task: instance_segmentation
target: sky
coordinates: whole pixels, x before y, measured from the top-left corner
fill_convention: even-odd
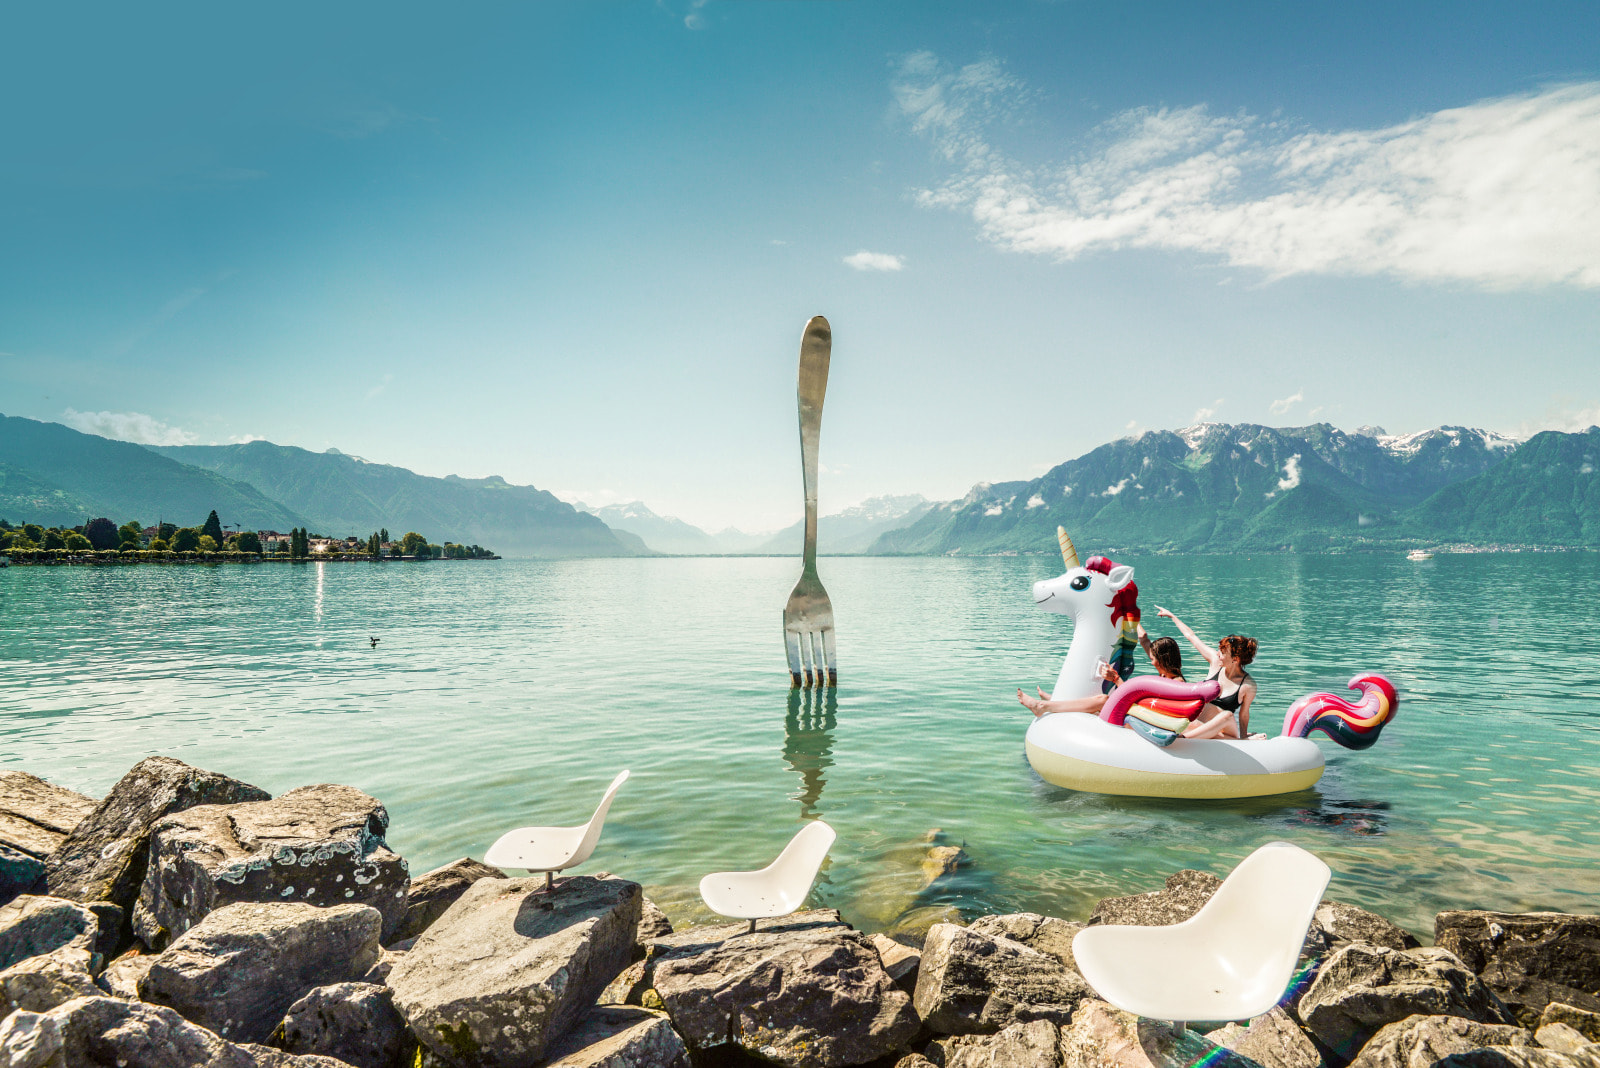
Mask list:
[[[1208,420],[1414,431],[1449,423],[1523,434],[1600,423],[1600,4],[1582,3],[1145,3],[808,0],[542,1],[538,4],[32,5],[0,8],[0,411],[148,444],[271,442],[342,451],[430,475],[499,476],[594,505],[635,501],[708,529],[776,530],[802,513],[794,389],[801,329],[812,314],[829,316],[835,343],[821,438],[820,502],[825,515],[883,493],[959,498],[976,482],[1028,479],[1118,436]]]

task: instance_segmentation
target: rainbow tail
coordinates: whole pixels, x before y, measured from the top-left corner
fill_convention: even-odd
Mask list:
[[[1355,704],[1333,693],[1313,693],[1295,701],[1286,714],[1282,734],[1286,737],[1308,737],[1311,732],[1320,730],[1344,747],[1355,750],[1367,749],[1377,740],[1383,726],[1393,719],[1398,707],[1398,697],[1394,685],[1379,674],[1363,674],[1353,678],[1347,686],[1362,692],[1360,700]]]

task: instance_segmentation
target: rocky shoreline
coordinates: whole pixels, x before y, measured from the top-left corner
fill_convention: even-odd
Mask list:
[[[1272,1068],[1600,1068],[1600,916],[1443,911],[1430,948],[1376,914],[1334,901],[1321,904],[1304,945],[1297,981],[1280,1006],[1251,1021],[1219,1021],[1186,1031],[1126,1014],[1099,1000],[1073,964],[1072,937],[1087,924],[1174,924],[1194,914],[1221,883],[1213,874],[1183,870],[1149,893],[1103,900],[1082,922],[1024,913],[933,924],[924,934],[863,934],[826,908],[764,922],[751,934],[742,923],[674,929],[637,883],[611,875],[565,877],[546,893],[543,878],[516,878],[468,858],[414,878],[385,841],[389,816],[379,801],[347,785],[306,786],[280,795],[163,756],[141,761],[98,802],[21,771],[0,773],[0,1068],[189,1068],[428,1068],[432,1066],[664,1068],[774,1064],[792,1068],[1075,1068],[1213,1065]]]

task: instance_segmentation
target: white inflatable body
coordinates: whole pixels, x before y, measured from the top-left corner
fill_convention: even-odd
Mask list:
[[[1254,740],[1178,739],[1165,748],[1155,746],[1127,728],[1110,724],[1091,714],[1063,712],[1037,717],[1026,734],[1025,745],[1029,762],[1042,779],[1056,786],[1105,794],[1191,798],[1228,798],[1261,796],[1297,791],[1314,785],[1324,773],[1324,757],[1316,743],[1307,738],[1280,737]]]

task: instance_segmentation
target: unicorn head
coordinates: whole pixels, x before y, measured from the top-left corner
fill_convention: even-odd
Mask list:
[[[1114,618],[1117,595],[1132,583],[1133,567],[1114,564],[1105,571],[1093,570],[1080,564],[1076,550],[1063,528],[1058,527],[1057,535],[1066,569],[1062,576],[1034,583],[1033,598],[1036,605],[1047,611],[1072,616],[1074,623],[1072,641],[1052,696],[1061,697],[1084,697],[1100,692],[1100,681],[1094,673],[1095,661],[1107,658],[1118,638],[1119,628]],[[1093,558],[1090,563],[1098,563],[1102,558]]]

